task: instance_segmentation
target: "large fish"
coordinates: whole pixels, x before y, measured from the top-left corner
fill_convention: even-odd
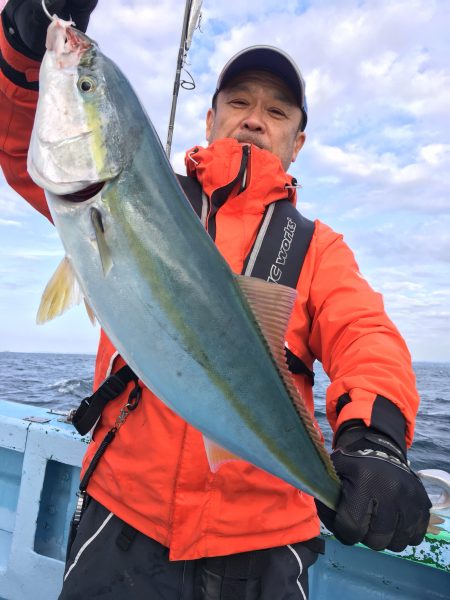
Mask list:
[[[284,357],[284,335],[296,295],[295,290],[253,278],[234,275],[201,225],[180,187],[153,127],[128,81],[117,67],[88,37],[56,19],[49,28],[47,49],[40,72],[40,93],[27,166],[34,181],[46,191],[49,207],[66,251],[67,259],[97,319],[128,364],[164,403],[204,434],[210,464],[216,469],[226,457],[221,452],[221,447],[335,507],[340,493],[339,480],[312,420],[293,383]],[[52,311],[53,296],[44,300],[44,320]]]

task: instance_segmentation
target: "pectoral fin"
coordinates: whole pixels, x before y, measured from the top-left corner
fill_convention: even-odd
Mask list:
[[[101,212],[96,208],[92,206],[90,213],[91,220],[94,230],[99,254],[104,275],[107,276],[113,264],[111,253],[105,238],[105,234]]]
[[[49,281],[43,293],[37,315],[36,320],[37,324],[42,324],[49,321],[62,314],[72,306],[80,303],[82,296],[81,290],[69,261],[65,256],[58,266],[55,272]]]
[[[80,303],[83,298],[83,294],[80,287],[73,270],[67,257],[64,257],[58,266],[55,272],[49,281],[42,295],[36,318],[36,324],[43,324],[66,312],[69,308]],[[95,315],[85,299],[85,304],[87,312],[92,324],[95,325]]]
[[[236,460],[242,460],[238,456],[226,450],[205,436],[203,436],[204,443],[207,456],[210,467],[212,472],[215,473],[219,470],[220,466],[225,463]]]

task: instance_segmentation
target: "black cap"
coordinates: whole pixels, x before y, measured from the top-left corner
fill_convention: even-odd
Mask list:
[[[293,59],[285,52],[275,47],[262,45],[258,45],[249,47],[235,54],[225,65],[218,79],[216,89],[213,98],[214,101],[219,91],[225,87],[228,83],[243,71],[252,70],[261,70],[270,72],[279,77],[284,81],[292,92],[302,112],[302,123],[301,130],[304,131],[307,121],[307,106],[305,94],[305,83],[300,71]]]

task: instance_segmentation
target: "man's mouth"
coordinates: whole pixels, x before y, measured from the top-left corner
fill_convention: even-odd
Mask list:
[[[239,143],[244,144],[252,144],[256,146],[261,149],[270,150],[267,146],[261,139],[259,135],[252,135],[253,134],[238,134],[234,137]]]

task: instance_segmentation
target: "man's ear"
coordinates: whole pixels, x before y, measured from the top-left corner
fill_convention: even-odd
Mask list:
[[[209,108],[206,117],[206,139],[210,144],[210,138],[214,122],[215,116],[215,111],[213,108]]]
[[[306,139],[306,135],[304,132],[298,131],[296,135],[293,151],[291,159],[291,162],[295,162],[296,159],[298,154],[302,148],[304,144]]]

